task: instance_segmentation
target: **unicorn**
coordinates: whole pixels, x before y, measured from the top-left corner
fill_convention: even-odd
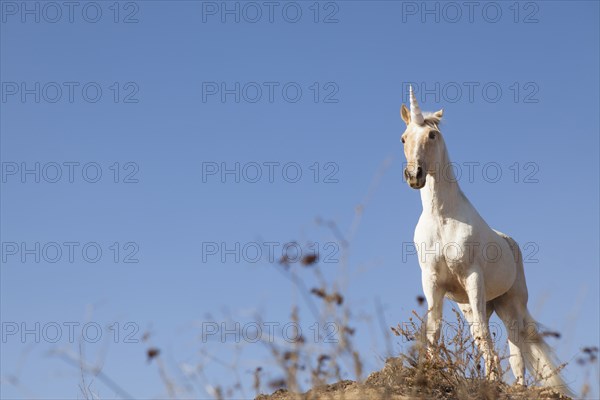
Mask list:
[[[521,252],[518,245],[510,236],[490,228],[461,190],[453,172],[445,142],[439,128],[444,109],[431,113],[422,113],[410,86],[410,111],[403,103],[400,111],[401,117],[406,124],[406,129],[401,137],[407,162],[404,171],[404,177],[410,187],[421,192],[422,211],[413,235],[422,272],[422,285],[428,308],[425,324],[429,355],[439,340],[442,320],[443,299],[447,298],[457,303],[483,356],[488,379],[498,379],[499,361],[494,351],[489,329],[489,318],[495,311],[506,327],[510,354],[509,362],[517,384],[524,385],[526,369],[542,384],[572,396],[571,391],[563,380],[551,349],[537,329],[537,324],[527,309],[528,295]]]

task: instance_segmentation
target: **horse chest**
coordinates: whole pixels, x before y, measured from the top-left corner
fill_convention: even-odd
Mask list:
[[[469,302],[463,284],[465,272],[470,266],[468,259],[464,257],[460,249],[468,239],[468,233],[456,234],[461,231],[450,219],[440,223],[423,218],[419,222],[415,231],[414,239],[419,258],[419,264],[426,280],[430,281],[432,285],[443,287],[447,297],[458,302]]]
[[[443,275],[451,274],[449,275],[459,274],[471,265],[473,261],[472,252],[473,234],[471,226],[451,218],[430,218],[426,216],[420,219],[416,229],[414,239],[418,254],[421,267]]]

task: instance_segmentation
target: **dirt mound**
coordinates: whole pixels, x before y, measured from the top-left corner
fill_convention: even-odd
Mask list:
[[[462,379],[456,379],[456,375],[447,370],[447,366],[426,363],[415,366],[407,365],[402,358],[389,358],[381,371],[374,372],[362,383],[346,380],[314,388],[305,393],[292,393],[284,389],[280,389],[270,395],[259,395],[255,400],[305,400],[320,399],[343,400],[377,400],[381,399],[396,400],[429,399],[451,400],[476,399],[528,400],[537,399],[569,400],[571,399],[552,390],[536,387],[526,387],[519,385],[510,386],[501,382],[490,382],[482,378]]]

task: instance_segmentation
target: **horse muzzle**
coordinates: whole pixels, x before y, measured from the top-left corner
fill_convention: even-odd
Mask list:
[[[416,166],[407,166],[404,170],[404,177],[411,188],[416,189],[420,189],[425,186],[426,176],[424,172],[424,168],[420,166]]]

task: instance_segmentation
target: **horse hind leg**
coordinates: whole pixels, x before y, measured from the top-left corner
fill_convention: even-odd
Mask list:
[[[497,314],[502,321],[508,333],[509,355],[509,362],[517,384],[525,385],[525,365],[523,353],[523,341],[526,336],[525,316],[522,307],[515,298],[511,297],[510,292],[494,300],[494,308]]]
[[[523,265],[522,255],[518,245],[512,238],[507,235],[498,232],[508,243],[513,254],[517,269],[515,281],[510,289],[504,294],[493,300],[492,303],[495,311],[504,324],[508,335],[509,353],[509,362],[517,384],[525,385],[525,367],[524,350],[527,334],[526,329],[528,328],[526,319],[527,311],[528,292],[527,290]]]

